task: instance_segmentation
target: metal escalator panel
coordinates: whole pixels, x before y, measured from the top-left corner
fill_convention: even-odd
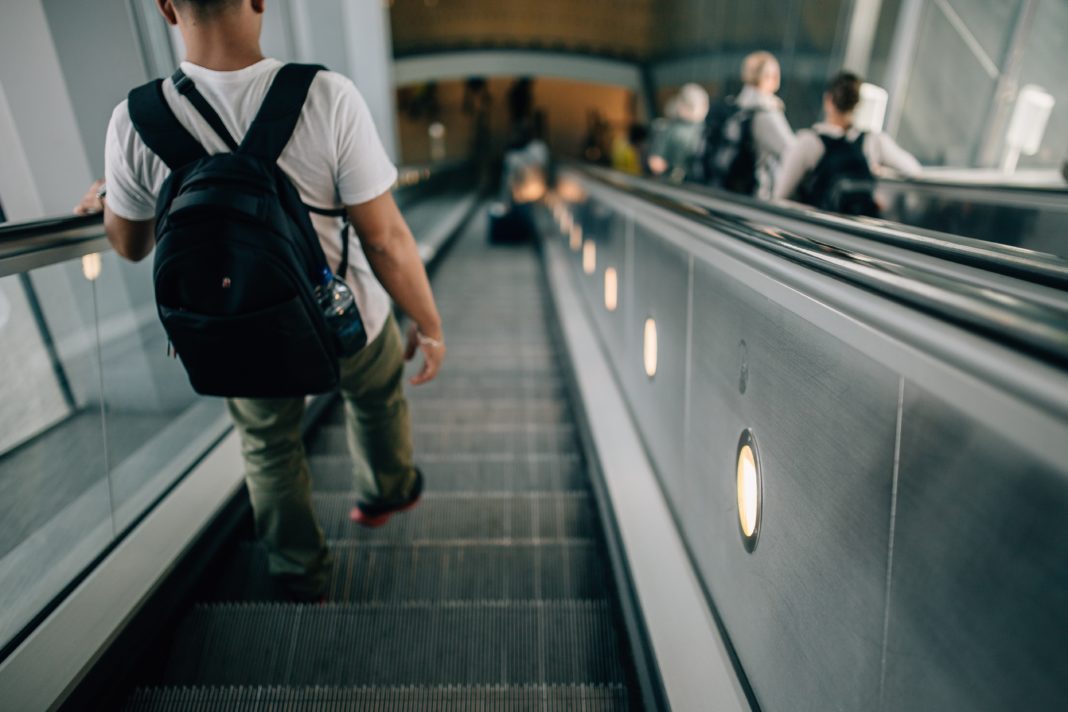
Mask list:
[[[128,700],[130,710],[259,708],[265,706],[289,709],[622,710],[639,707],[597,517],[562,376],[557,348],[548,332],[538,259],[531,248],[490,248],[483,243],[484,225],[475,219],[433,282],[449,339],[450,357],[438,381],[409,391],[416,456],[427,477],[422,504],[378,530],[363,529],[349,521],[354,477],[345,439],[340,403],[306,442],[314,485],[313,504],[336,558],[325,606],[290,604],[271,585],[262,548],[252,541],[239,544],[217,583],[179,622],[162,672]]]

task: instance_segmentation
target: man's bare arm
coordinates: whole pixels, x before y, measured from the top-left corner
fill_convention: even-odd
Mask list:
[[[127,220],[115,214],[107,208],[106,201],[99,198],[99,192],[104,182],[99,179],[90,188],[73,211],[77,214],[85,215],[99,212],[103,209],[105,230],[109,242],[119,255],[129,260],[136,262],[150,254],[154,246],[154,220],[136,221]]]
[[[435,377],[445,356],[444,338],[440,318],[417,245],[390,192],[388,192],[363,204],[346,206],[349,216],[372,268],[381,283],[397,304],[415,323],[408,340],[407,359],[413,355],[416,348],[421,349],[426,359],[423,370],[411,381],[415,384],[425,383]]]
[[[150,254],[154,246],[154,220],[138,221],[130,221],[115,214],[104,205],[104,221],[107,237],[111,245],[119,255],[134,262],[138,262]]]

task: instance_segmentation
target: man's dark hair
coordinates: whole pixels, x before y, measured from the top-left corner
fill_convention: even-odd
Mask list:
[[[227,10],[231,9],[239,4],[242,0],[171,0],[178,9],[189,8],[199,18],[206,19],[215,17]]]
[[[835,75],[828,83],[825,90],[835,108],[844,115],[852,112],[859,102],[861,80],[859,76],[851,72],[843,71]]]

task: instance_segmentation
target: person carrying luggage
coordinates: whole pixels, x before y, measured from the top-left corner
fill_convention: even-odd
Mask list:
[[[781,74],[778,62],[772,54],[763,51],[751,53],[744,59],[741,72],[743,90],[735,97],[728,97],[716,103],[708,113],[702,145],[698,151],[695,179],[708,185],[741,194],[767,198],[771,195],[775,172],[782,154],[793,141],[794,135],[784,113],[783,102],[775,95],[780,88]]]
[[[428,383],[438,373],[446,353],[441,322],[416,244],[390,193],[398,174],[381,145],[366,103],[349,79],[314,65],[284,65],[259,51],[265,0],[156,0],[165,19],[180,30],[188,53],[173,77],[137,88],[114,110],[107,132],[104,181],[95,183],[77,209],[83,212],[103,209],[107,237],[119,255],[137,262],[153,251],[157,303],[165,329],[196,391],[224,397],[240,438],[257,533],[267,549],[270,571],[297,600],[322,600],[333,561],[312,509],[310,477],[300,435],[305,394],[340,389],[344,404],[357,498],[349,518],[373,527],[418,502],[424,481],[413,461],[408,407],[403,390],[404,360],[421,350],[426,362],[412,384]],[[390,296],[414,320],[405,345],[392,314]]]
[[[786,153],[775,185],[774,198],[793,198],[823,210],[853,215],[878,216],[879,210],[874,194],[876,176],[890,169],[907,177],[917,175],[922,169],[915,157],[897,145],[891,137],[881,132],[863,132],[853,126],[854,111],[860,99],[861,78],[851,72],[839,72],[827,85],[823,99],[825,120],[798,134],[797,141]]]

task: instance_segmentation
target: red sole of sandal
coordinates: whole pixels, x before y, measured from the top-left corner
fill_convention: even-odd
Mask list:
[[[377,528],[382,526],[388,522],[392,515],[411,510],[421,502],[421,496],[415,500],[403,506],[385,513],[374,515],[366,515],[358,506],[353,508],[349,513],[350,520],[367,528]]]

